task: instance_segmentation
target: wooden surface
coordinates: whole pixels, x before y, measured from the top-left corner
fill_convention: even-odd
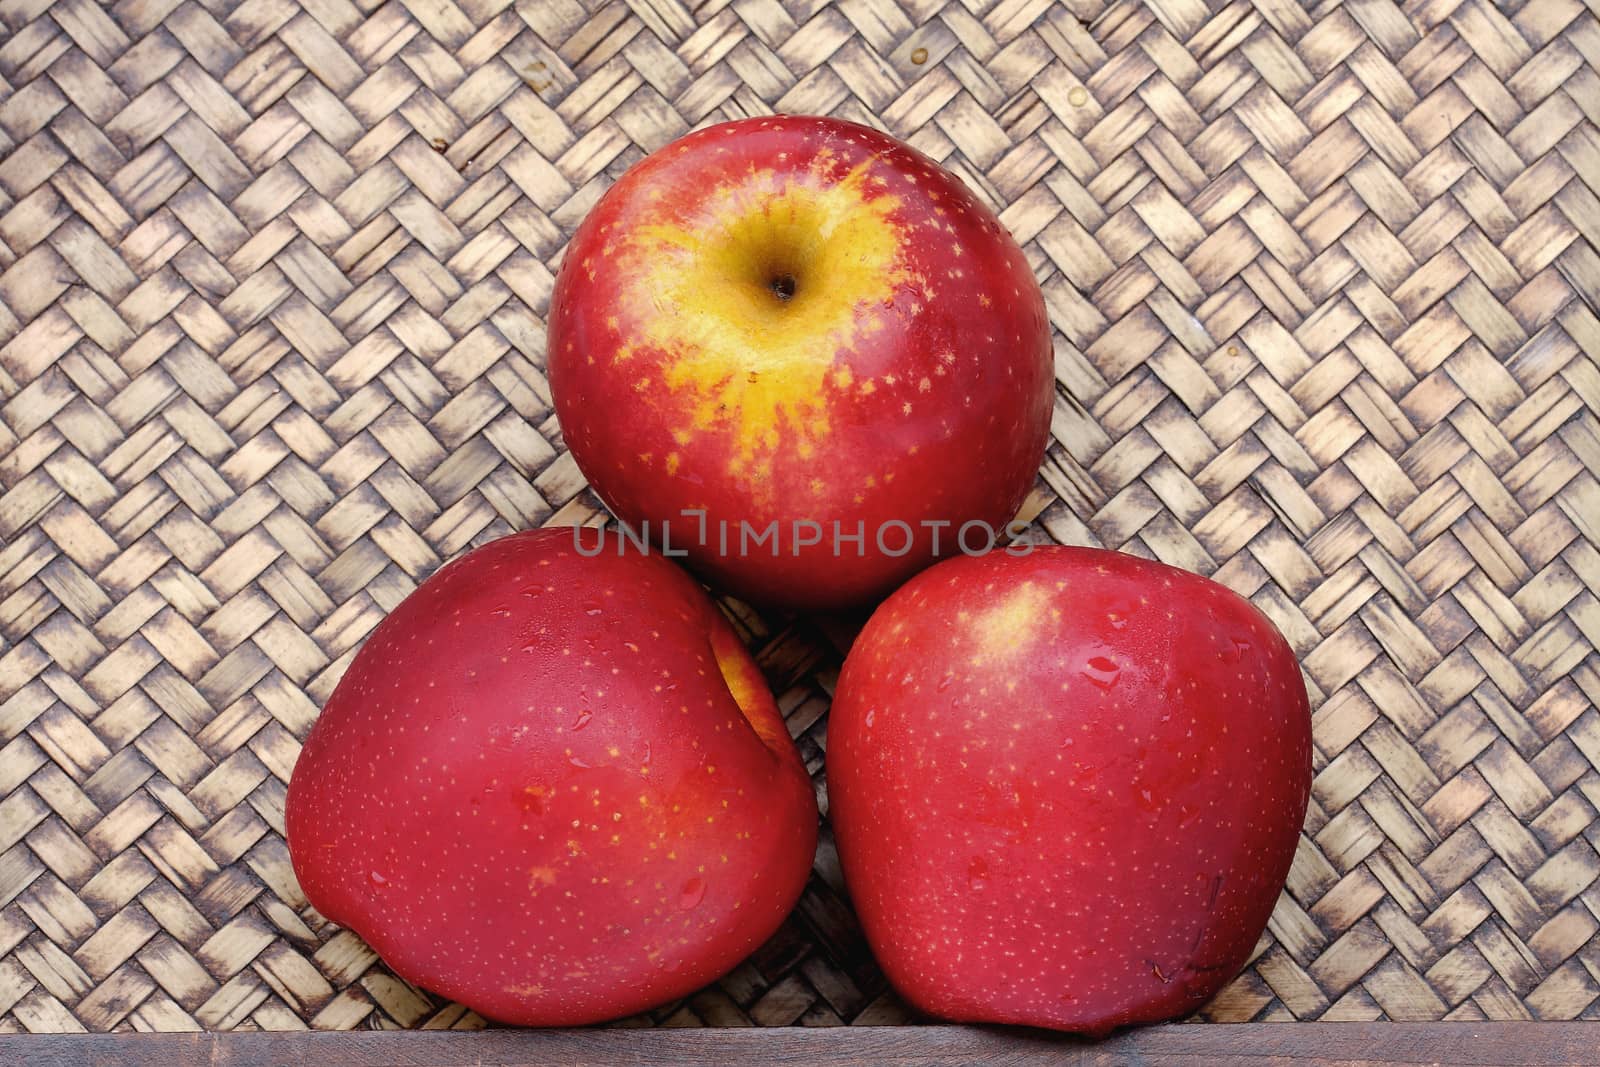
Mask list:
[[[1575,1067],[1600,1062],[1594,1025],[1579,1023],[1499,1023],[1259,1025],[1159,1027],[1117,1035],[1097,1045],[1043,1032],[934,1026],[916,1027],[791,1028],[783,1030],[721,1029],[591,1030],[458,1033],[164,1034],[0,1037],[0,1063],[25,1063],[30,1067],[272,1067],[295,1063],[314,1063],[337,1067],[452,1067],[487,1064],[509,1067],[555,1064],[571,1067],[612,1064],[742,1067],[753,1062],[798,1063],[813,1067],[859,1067],[970,1064],[1003,1067],[1219,1067],[1223,1065],[1411,1065]]]
[[[284,783],[318,706],[379,616],[447,557],[512,528],[592,519],[598,504],[562,447],[543,374],[542,316],[566,235],[620,170],[693,125],[770,109],[832,113],[885,126],[944,162],[1001,211],[1038,270],[1058,332],[1055,437],[1029,512],[1055,538],[1121,547],[1215,575],[1265,608],[1301,653],[1316,706],[1317,785],[1291,884],[1253,966],[1202,1014],[1211,1020],[1560,1019],[1600,1015],[1600,773],[1600,422],[1600,125],[1600,20],[1578,0],[1146,2],[649,0],[583,6],[573,0],[0,0],[0,1030],[473,1027],[481,1020],[396,981],[361,943],[310,913],[292,878],[281,836]],[[633,1023],[787,1025],[907,1021],[864,949],[826,832],[810,888],[780,935],[716,987]],[[849,633],[834,624],[741,615],[811,769],[820,773],[828,692]]]

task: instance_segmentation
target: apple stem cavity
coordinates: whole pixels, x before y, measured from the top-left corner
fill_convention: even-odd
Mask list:
[[[767,284],[769,288],[781,301],[786,302],[793,298],[797,289],[797,280],[792,274],[785,272],[774,275]]]

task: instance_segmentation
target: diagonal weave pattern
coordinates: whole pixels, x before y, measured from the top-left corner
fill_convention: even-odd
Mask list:
[[[1204,1014],[1215,1019],[1600,1018],[1600,481],[1600,19],[1579,0],[1352,0],[1348,3],[1040,0],[707,0],[304,0],[0,0],[0,1030],[479,1026],[482,1020],[398,982],[355,937],[328,928],[298,893],[281,836],[284,789],[301,738],[358,644],[385,611],[450,555],[516,527],[594,519],[599,506],[562,446],[544,377],[542,316],[566,236],[621,169],[694,125],[769,110],[832,113],[886,127],[942,161],[999,209],[1037,267],[1057,329],[1056,437],[1028,512],[1058,540],[1119,546],[1219,577],[1267,610],[1302,655],[1316,710],[1317,785],[1297,865],[1257,960]],[[907,1022],[864,950],[826,832],[812,886],[782,933],[719,985],[637,1024]],[[811,767],[819,776],[829,687],[850,634],[840,626],[738,610]]]

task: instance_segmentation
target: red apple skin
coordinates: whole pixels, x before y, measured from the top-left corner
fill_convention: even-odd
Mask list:
[[[880,606],[854,644],[841,673],[829,720],[827,762],[830,814],[848,886],[875,956],[905,999],[928,1013],[957,1021],[1023,1024],[1100,1035],[1120,1026],[1182,1017],[1201,1007],[1245,965],[1285,882],[1307,807],[1311,776],[1311,729],[1306,691],[1293,651],[1262,613],[1221,584],[1158,563],[1104,550],[1052,546],[943,562],[917,576]]]
[[[823,117],[778,116],[735,121],[699,130],[645,158],[614,184],[585,219],[566,250],[554,289],[548,327],[548,376],[566,443],[600,498],[634,528],[671,522],[674,547],[690,549],[689,563],[714,584],[756,601],[797,608],[836,609],[886,594],[939,553],[952,554],[959,526],[975,519],[1003,531],[1030,489],[1046,446],[1053,398],[1053,358],[1044,301],[1026,259],[1007,231],[955,176],[912,148],[867,127]],[[767,546],[738,550],[741,520],[759,532],[776,520],[781,538],[777,559]],[[817,521],[823,543],[797,548],[794,522]],[[833,545],[833,522],[846,536],[864,529],[866,543]],[[902,521],[918,536],[901,556],[904,535],[888,522]],[[705,511],[707,544],[700,546],[698,520],[682,513]],[[792,297],[771,288],[786,274],[795,281]],[[731,533],[728,552],[718,542],[723,521]]]
[[[614,535],[594,559],[578,554],[570,527],[515,534],[482,546],[444,567],[399,604],[357,653],[305,742],[288,790],[285,821],[292,864],[308,899],[326,918],[357,931],[401,977],[464,1003],[489,1018],[519,1025],[578,1025],[631,1014],[687,994],[730,969],[777,928],[803,889],[815,851],[817,811],[810,781],[759,670],[708,596],[681,568],[633,549],[619,557]],[[586,552],[603,543],[588,529]]]

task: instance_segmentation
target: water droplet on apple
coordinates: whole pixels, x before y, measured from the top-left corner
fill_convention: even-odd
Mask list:
[[[1239,662],[1251,647],[1249,642],[1237,637],[1232,637],[1225,639],[1219,638],[1218,659],[1222,662],[1231,664]]]
[[[873,727],[875,720],[875,709],[869,709],[865,717],[865,724],[869,729]]]
[[[952,673],[945,675],[937,685],[937,690],[941,692],[945,691],[951,687],[955,681],[955,675]]]
[[[572,728],[575,731],[582,730],[589,724],[593,717],[593,712],[587,708],[580,709],[576,720]]]
[[[706,888],[705,882],[701,878],[693,877],[685,882],[680,893],[679,908],[683,910],[689,910],[699,905],[705,896]]]
[[[989,876],[989,867],[987,862],[982,856],[972,858],[968,866],[968,872],[969,888],[976,893],[986,890]]]
[[[582,769],[589,769],[592,765],[588,763],[579,757],[569,755],[566,760],[571,766]]]
[[[493,610],[491,614],[497,617],[510,617],[512,613],[510,609],[507,607],[502,606]]]
[[[1110,689],[1116,684],[1119,678],[1121,669],[1114,661],[1104,656],[1094,656],[1087,661],[1082,672],[1092,683],[1103,689]]]
[[[543,585],[538,583],[534,583],[524,587],[520,592],[522,596],[530,598],[536,597],[543,593],[547,588]]]
[[[369,872],[369,880],[376,886],[382,886],[387,884],[388,880],[385,876],[375,870]]]
[[[537,642],[531,641],[521,647],[521,651],[524,653],[532,653],[538,651],[538,646]]]
[[[585,614],[592,617],[598,616],[603,613],[603,605],[597,601],[590,601],[584,605]]]

